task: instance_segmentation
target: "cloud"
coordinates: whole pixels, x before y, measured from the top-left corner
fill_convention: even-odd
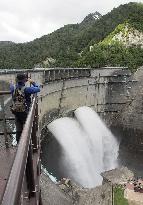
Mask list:
[[[21,42],[30,41],[36,38],[49,33],[61,27],[66,24],[73,23],[77,23],[82,21],[84,17],[93,12],[98,11],[102,14],[109,12],[112,8],[129,2],[129,0],[104,0],[100,1],[90,0],[86,1],[80,0],[54,0],[50,1],[44,0],[6,0],[4,1],[0,1],[0,40],[8,40],[16,42]]]
[[[15,39],[19,39],[20,41],[20,39],[25,41],[26,39],[27,41],[33,36],[29,37],[31,36],[27,34],[27,33],[17,29],[18,28],[13,27],[8,24],[4,22],[3,24],[2,22],[2,27],[12,36],[14,37],[15,35]]]

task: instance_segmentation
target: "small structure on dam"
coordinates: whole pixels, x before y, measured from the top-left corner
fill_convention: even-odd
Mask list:
[[[73,120],[75,117],[74,112],[77,108],[85,106],[89,107],[94,110],[111,130],[119,146],[118,165],[116,166],[123,173],[122,165],[128,167],[132,172],[127,176],[127,180],[133,177],[132,171],[135,176],[142,176],[143,165],[141,163],[141,154],[143,149],[142,136],[142,101],[142,91],[143,87],[142,82],[143,68],[138,69],[136,73],[132,74],[129,70],[122,68],[79,69],[77,68],[73,69],[67,68],[59,69],[28,70],[34,80],[36,80],[43,87],[41,92],[38,97],[39,105],[38,111],[39,115],[39,129],[41,133],[42,143],[42,164],[48,171],[49,176],[57,170],[59,173],[56,177],[60,179],[64,177],[65,170],[59,169],[56,165],[60,166],[59,162],[63,152],[59,143],[49,131],[48,124],[59,118],[68,117]],[[104,205],[111,204],[113,199],[113,183],[108,183],[103,180],[103,185],[92,189],[94,190],[86,189],[70,181],[71,185],[63,185],[66,187],[62,190],[51,182],[48,177],[42,174],[42,187],[46,187],[46,189],[42,189],[42,195],[45,202],[43,203],[60,204],[85,204],[93,204],[94,200],[98,205],[100,201]],[[0,81],[3,85],[3,79],[8,83],[15,80],[15,71],[0,72]],[[108,161],[107,157],[104,164],[108,165]],[[3,89],[7,89],[7,84],[1,88]],[[91,146],[88,153],[90,153],[93,148]],[[80,121],[80,126],[85,130]],[[104,148],[102,152],[106,152]],[[65,124],[65,130],[67,127]]]

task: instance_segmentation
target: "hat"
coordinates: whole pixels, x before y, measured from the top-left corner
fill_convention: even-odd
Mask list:
[[[25,73],[21,73],[17,74],[17,77],[16,78],[18,82],[22,81],[27,78],[27,74]]]

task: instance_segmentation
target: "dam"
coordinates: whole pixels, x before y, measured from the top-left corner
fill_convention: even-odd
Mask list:
[[[126,166],[133,171],[134,171],[137,176],[142,175],[141,154],[143,150],[142,121],[142,93],[143,87],[142,82],[143,68],[140,68],[133,74],[128,70],[124,68],[114,68],[86,69],[77,69],[64,68],[62,69],[58,69],[28,70],[32,79],[41,84],[42,89],[38,97],[39,101],[39,127],[41,132],[42,142],[42,164],[48,169],[52,160],[47,159],[44,157],[48,155],[52,156],[53,153],[48,149],[53,142],[56,146],[54,151],[58,150],[58,146],[48,129],[48,124],[59,118],[66,117],[74,118],[74,112],[77,108],[85,106],[90,108],[96,112],[111,130],[120,144],[119,151],[119,164]],[[15,79],[16,71],[8,71],[0,73],[0,78],[1,88],[7,90],[9,82],[14,81]],[[56,153],[57,162],[61,153]],[[56,166],[52,169],[58,169]],[[132,163],[129,162],[132,158]],[[53,173],[53,170],[49,171]]]

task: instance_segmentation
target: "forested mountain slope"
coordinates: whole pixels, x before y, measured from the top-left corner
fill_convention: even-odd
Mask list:
[[[114,9],[106,15],[102,16],[97,12],[93,14],[89,14],[80,24],[72,24],[66,25],[52,33],[35,40],[27,43],[13,44],[14,43],[4,46],[0,46],[0,69],[11,68],[32,68],[37,65],[37,66],[62,67],[85,66],[92,67],[98,67],[104,65],[117,65],[110,60],[110,55],[106,59],[101,55],[100,63],[95,62],[96,60],[94,53],[95,49],[89,51],[90,46],[103,48],[103,44],[107,46],[109,51],[110,51],[106,38],[107,38],[118,28],[119,24],[124,25],[128,23],[132,28],[141,32],[143,31],[143,3],[130,3],[128,4],[122,5]],[[133,45],[140,53],[142,50],[140,46]],[[117,63],[119,65],[129,65],[123,61],[122,63]],[[142,60],[137,66],[143,64]],[[90,60],[87,60],[87,56],[89,56]],[[90,63],[91,59],[94,63]],[[117,42],[122,46],[122,43]],[[136,66],[135,62],[134,69]],[[108,55],[108,52],[105,53]]]
[[[137,30],[132,24],[125,22],[127,23],[121,24],[119,24],[114,31],[107,36],[104,40],[91,46],[90,45],[90,49],[87,48],[82,54],[81,56],[76,63],[78,68],[79,67],[91,67],[112,66],[125,66],[131,69],[132,70],[136,70],[137,67],[143,65],[143,33],[141,29]]]

